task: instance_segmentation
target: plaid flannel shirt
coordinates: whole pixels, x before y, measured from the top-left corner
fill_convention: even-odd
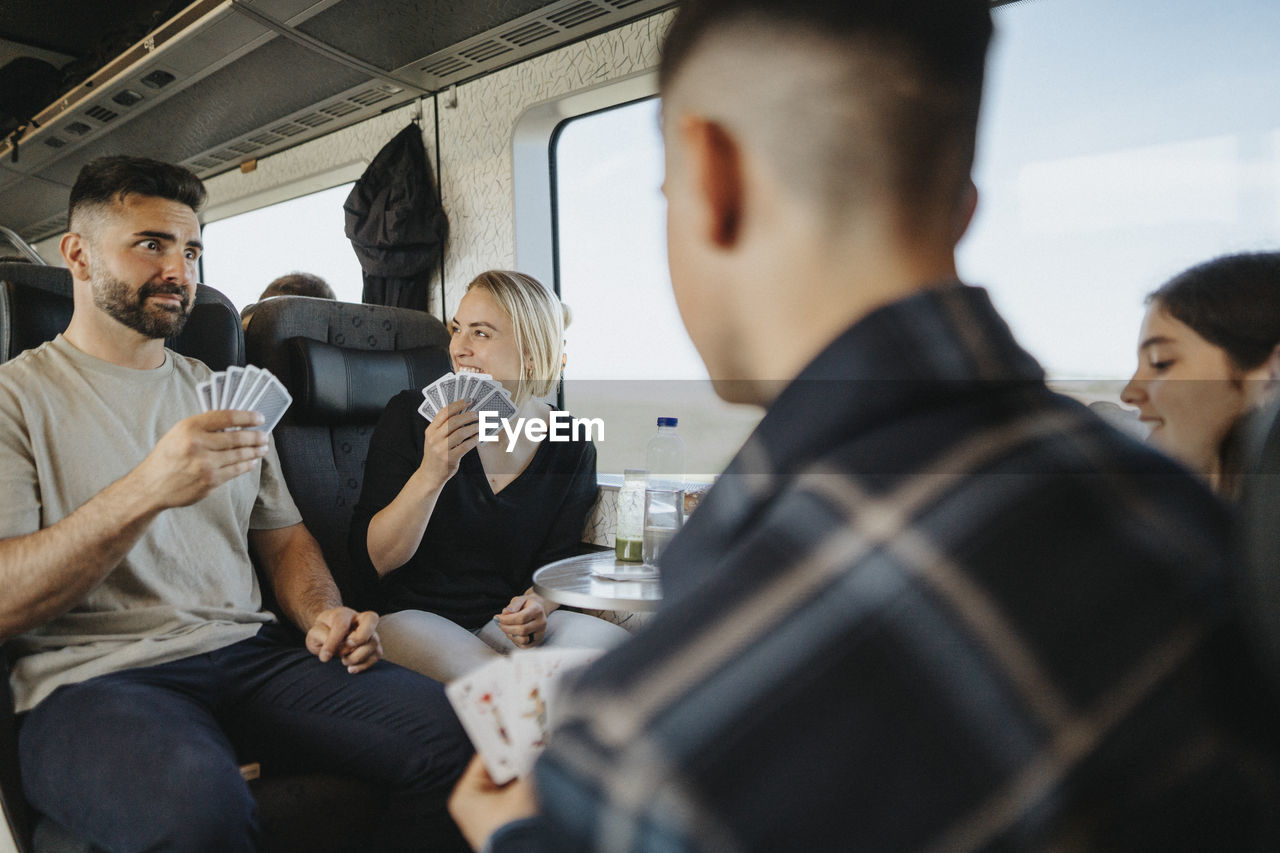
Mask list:
[[[1275,810],[1280,805],[1273,754],[1255,733],[1268,708],[1237,639],[1226,562],[1226,518],[1216,500],[1186,472],[1045,387],[1039,365],[1018,347],[982,290],[956,284],[921,293],[871,314],[830,345],[782,394],[665,556],[663,612],[642,634],[591,669],[564,703],[563,723],[535,771],[543,816],[503,828],[492,840],[495,850],[1205,850],[1278,849]]]

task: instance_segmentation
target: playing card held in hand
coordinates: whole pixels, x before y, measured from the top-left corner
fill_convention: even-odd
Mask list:
[[[556,721],[557,701],[567,677],[571,678],[603,654],[601,650],[554,648],[548,649],[516,650],[450,682],[446,687],[446,694],[494,782],[499,785],[528,773],[551,736]]]
[[[499,419],[506,419],[515,414],[516,408],[506,388],[489,374],[464,372],[460,374],[450,372],[443,375],[422,390],[424,400],[418,411],[426,420],[431,421],[443,409],[455,401],[468,400],[465,411],[483,411],[496,413]]]
[[[215,373],[207,380],[197,384],[196,389],[203,411],[224,410],[247,410],[259,412],[264,417],[264,423],[251,429],[269,432],[274,429],[292,402],[292,397],[282,383],[270,371],[251,365],[244,367],[232,366],[223,372]]]

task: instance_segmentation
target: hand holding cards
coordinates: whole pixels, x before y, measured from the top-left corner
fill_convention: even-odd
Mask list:
[[[565,676],[582,669],[604,653],[598,650],[576,649],[537,649],[515,651],[447,684],[446,694],[494,782],[500,785],[528,773],[547,742],[553,721],[554,702]]]
[[[256,411],[263,416],[263,423],[252,429],[269,432],[275,427],[292,402],[291,396],[280,381],[267,370],[251,365],[246,367],[232,366],[223,372],[216,373],[196,386],[203,412],[223,409]]]
[[[515,414],[516,408],[506,388],[489,374],[464,372],[459,374],[448,372],[422,390],[424,401],[418,411],[427,421],[432,421],[440,411],[455,401],[465,400],[469,403],[464,410],[496,412],[500,419],[506,419]]]

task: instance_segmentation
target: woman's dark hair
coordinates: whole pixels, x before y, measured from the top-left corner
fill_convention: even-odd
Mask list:
[[[195,174],[183,167],[151,159],[123,155],[95,158],[82,168],[71,191],[68,216],[70,228],[79,213],[87,208],[106,206],[129,195],[156,197],[181,203],[197,212],[206,200],[206,191],[203,184]]]
[[[1261,252],[1223,256],[1195,266],[1178,275],[1147,296],[1146,303],[1158,306],[1212,344],[1223,349],[1236,367],[1247,370],[1259,367],[1266,362],[1280,341],[1280,252]]]

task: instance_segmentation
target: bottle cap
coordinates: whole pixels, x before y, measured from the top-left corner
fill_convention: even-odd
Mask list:
[[[657,420],[657,427],[676,427],[678,424],[678,418],[674,417],[659,417]]]

